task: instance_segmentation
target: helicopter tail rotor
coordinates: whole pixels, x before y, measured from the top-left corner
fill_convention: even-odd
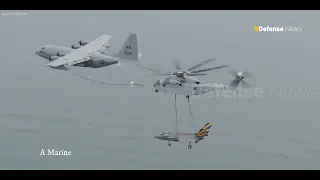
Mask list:
[[[234,69],[233,69],[229,72],[233,77],[234,75],[234,78],[232,82],[231,81],[230,86],[235,87],[233,88],[237,88],[241,82],[243,88],[247,88],[251,87],[251,85],[247,83],[244,79],[249,78],[247,77],[252,77],[250,73],[247,71],[239,72]]]

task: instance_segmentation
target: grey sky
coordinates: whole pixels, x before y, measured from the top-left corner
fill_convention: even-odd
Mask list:
[[[28,11],[26,16],[0,16],[1,61],[0,72],[0,117],[1,121],[0,140],[8,155],[0,163],[0,168],[22,169],[37,168],[58,168],[141,169],[147,168],[164,169],[270,169],[303,168],[319,169],[320,165],[319,122],[319,98],[318,63],[320,35],[320,26],[318,22],[320,15],[319,11]],[[208,58],[218,58],[210,66],[227,64],[239,71],[248,70],[254,76],[247,80],[252,86],[264,88],[264,98],[238,99],[226,99],[202,98],[191,101],[198,129],[207,121],[211,121],[213,125],[211,136],[198,144],[188,153],[187,145],[175,144],[169,149],[166,144],[153,138],[158,131],[174,130],[174,101],[172,95],[154,93],[153,89],[121,87],[123,88],[109,87],[85,81],[63,71],[53,70],[46,66],[47,61],[35,55],[34,51],[44,44],[71,46],[81,40],[92,40],[103,34],[108,34],[113,37],[110,42],[114,50],[118,50],[130,32],[138,35],[139,51],[144,54],[141,63],[163,71],[173,71],[172,58],[180,58],[184,68]],[[122,68],[113,66],[97,69],[73,68],[75,72],[108,82],[129,82],[133,80],[140,83],[150,84],[159,77],[149,76],[150,72],[126,63]],[[291,89],[304,88],[314,92],[315,98],[308,97],[292,98],[280,97],[274,93],[270,95],[270,85]],[[40,149],[49,147],[68,148],[75,154],[70,158],[62,157],[63,165],[56,159],[44,159],[39,156]],[[302,26],[303,32],[254,32],[253,27],[257,25],[268,26]],[[181,130],[190,131],[190,125],[186,98],[179,97],[178,107]],[[224,70],[219,70],[200,78],[207,81],[228,84],[233,78]],[[32,167],[27,164],[31,161],[35,162]],[[45,167],[46,162],[53,162]]]

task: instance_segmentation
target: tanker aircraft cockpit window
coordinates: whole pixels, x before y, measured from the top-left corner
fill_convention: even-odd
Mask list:
[[[43,47],[39,50],[41,51],[39,52],[44,54],[45,53],[44,50],[46,48]]]

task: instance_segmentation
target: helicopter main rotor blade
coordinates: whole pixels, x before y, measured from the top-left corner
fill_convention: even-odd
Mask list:
[[[212,59],[208,59],[201,62],[188,69],[188,71],[190,71],[195,69],[206,64],[215,60],[214,58]]]
[[[148,74],[148,76],[164,76],[161,74]]]
[[[228,67],[228,65],[224,65],[222,66],[218,66],[216,67],[203,69],[199,70],[192,71],[189,73],[196,73],[208,71],[222,68],[227,67]]]
[[[202,73],[188,73],[185,75],[190,76],[203,76],[208,74]]]

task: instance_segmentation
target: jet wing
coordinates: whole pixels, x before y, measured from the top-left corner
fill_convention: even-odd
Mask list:
[[[91,59],[89,54],[99,51],[102,47],[106,46],[106,45],[111,38],[111,36],[107,35],[103,35],[92,41],[84,46],[83,46],[64,56],[59,58],[56,60],[47,64],[49,66],[53,68],[58,68],[64,66],[69,66],[87,61]]]

